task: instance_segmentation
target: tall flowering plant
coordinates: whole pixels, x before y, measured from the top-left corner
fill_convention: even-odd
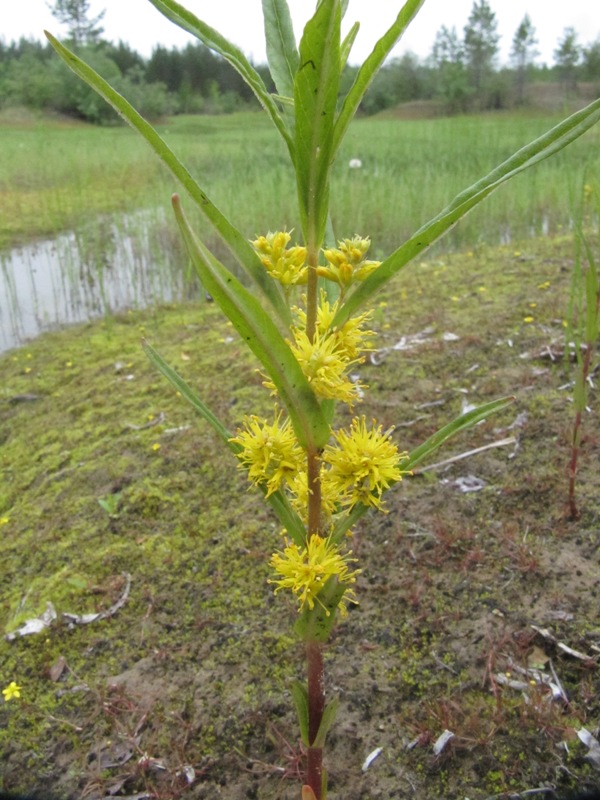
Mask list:
[[[525,147],[456,198],[381,263],[368,259],[369,239],[358,236],[335,242],[330,216],[330,175],[343,137],[375,75],[420,8],[424,0],[407,0],[359,70],[347,94],[340,99],[340,78],[360,25],[355,23],[342,38],[342,27],[349,0],[319,0],[297,44],[286,0],[262,0],[269,66],[277,94],[270,94],[258,72],[237,47],[174,0],[149,0],[163,15],[228,60],[250,86],[284,142],[295,172],[302,243],[291,245],[291,233],[280,229],[250,241],[226,218],[159,135],[121,95],[49,33],[48,38],[64,61],[97,91],[146,139],[210,222],[231,255],[231,261],[248,276],[243,282],[197,237],[187,221],[178,195],[173,197],[174,212],[192,260],[204,286],[260,362],[266,389],[273,395],[273,411],[269,419],[249,414],[236,432],[229,431],[198,396],[149,344],[144,344],[150,359],[216,431],[275,513],[282,526],[282,542],[270,559],[274,592],[292,594],[299,611],[294,628],[306,647],[307,681],[292,686],[302,739],[307,749],[307,765],[302,800],[324,800],[327,791],[322,748],[336,712],[336,700],[326,701],[322,651],[336,621],[356,599],[354,585],[360,569],[351,552],[352,527],[370,509],[382,510],[385,493],[449,437],[508,405],[509,397],[489,403],[458,417],[409,454],[399,449],[392,432],[364,415],[354,415],[347,428],[336,425],[336,408],[345,404],[353,414],[366,388],[352,380],[350,370],[363,359],[371,340],[369,303],[377,290],[503,182],[557,151],[586,131],[600,118],[600,99]]]

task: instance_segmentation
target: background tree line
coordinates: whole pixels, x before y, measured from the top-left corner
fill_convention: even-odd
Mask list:
[[[558,84],[563,98],[576,92],[579,82],[592,83],[597,93],[600,89],[600,38],[582,47],[573,28],[566,28],[556,46],[553,65],[538,66],[535,27],[526,14],[513,36],[509,65],[498,65],[499,41],[496,18],[487,0],[475,0],[461,36],[455,27],[442,27],[436,34],[429,57],[422,59],[411,53],[390,61],[378,75],[363,103],[362,112],[370,114],[411,101],[435,101],[435,107],[445,114],[523,106],[536,102],[532,86]],[[157,46],[147,60],[124,42],[113,43],[102,39],[101,16],[90,20],[88,0],[56,0],[52,13],[67,28],[69,45],[151,119],[175,113],[224,113],[254,107],[255,101],[251,91],[227,62],[199,42],[180,49]],[[111,109],[56,59],[49,45],[23,39],[8,44],[0,40],[0,107],[21,106],[62,113],[97,123],[109,122],[117,119]],[[266,64],[257,67],[268,87],[274,91]],[[349,65],[343,79],[349,85],[358,69]]]

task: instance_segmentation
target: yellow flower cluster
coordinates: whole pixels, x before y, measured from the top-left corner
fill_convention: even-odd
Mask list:
[[[369,428],[363,416],[353,419],[349,429],[341,429],[333,433],[333,441],[325,447],[321,457],[321,494],[324,522],[345,508],[350,509],[358,504],[383,509],[382,494],[409,472],[400,466],[408,454],[401,453],[390,437],[390,432],[383,432],[381,425]],[[288,418],[281,424],[281,411],[277,411],[272,423],[253,415],[245,418],[245,430],[239,430],[231,440],[240,447],[237,457],[247,472],[249,480],[255,485],[265,485],[268,496],[280,488],[287,488],[292,504],[301,516],[306,520],[309,492],[307,483],[305,454],[297,441]]]
[[[341,359],[356,363],[360,358],[362,362],[361,354],[371,349],[368,344],[368,339],[376,334],[372,331],[361,327],[370,320],[372,313],[368,311],[348,320],[339,328],[333,328],[333,321],[339,307],[339,302],[330,303],[324,290],[321,290],[317,312],[317,322],[316,331],[318,335],[331,338],[335,343],[335,347]],[[306,328],[306,312],[301,308],[293,307],[298,323],[297,327],[301,329]]]
[[[318,398],[338,400],[346,403],[351,406],[359,399],[363,386],[357,382],[353,382],[347,375],[348,368],[359,359],[348,360],[338,346],[336,338],[316,331],[312,341],[308,337],[306,331],[302,329],[293,329],[294,342],[291,347],[293,353],[300,365],[304,374]]]
[[[272,277],[286,287],[306,284],[308,277],[308,269],[305,265],[307,254],[306,248],[301,246],[288,247],[291,237],[290,233],[284,232],[269,233],[265,236],[261,236],[256,239],[252,243],[260,258],[263,265]]]
[[[338,242],[338,249],[324,249],[324,255],[329,265],[316,268],[319,275],[339,284],[343,296],[347,289],[354,283],[365,279],[379,266],[380,262],[365,259],[370,245],[370,239],[356,236],[355,237]]]
[[[332,439],[320,455],[319,479],[320,487],[320,531],[307,534],[305,541],[287,541],[283,549],[272,556],[271,565],[277,576],[271,580],[277,591],[288,588],[298,597],[300,610],[322,604],[319,594],[325,584],[334,576],[341,585],[353,584],[359,571],[348,566],[354,560],[322,532],[333,529],[335,515],[349,512],[357,504],[382,509],[382,494],[407,473],[400,467],[407,454],[399,452],[390,435],[375,423],[370,427],[361,416],[353,420],[349,428],[332,432]],[[340,285],[340,298],[331,302],[325,290],[320,291],[314,330],[308,333],[306,309],[293,307],[294,319],[288,344],[318,399],[343,401],[351,407],[360,399],[363,386],[349,375],[351,367],[363,361],[373,332],[366,328],[371,312],[358,315],[335,327],[333,322],[347,289],[373,272],[379,263],[365,259],[371,241],[357,237],[339,242],[339,248],[323,251],[329,266],[316,268],[319,275]],[[245,417],[243,426],[231,440],[238,448],[237,456],[251,483],[265,489],[267,497],[278,491],[283,491],[302,520],[307,523],[313,489],[308,485],[306,452],[300,447],[289,419],[283,419],[281,410],[276,408],[273,422],[255,416]],[[307,282],[306,249],[298,246],[289,248],[290,234],[278,231],[252,242],[266,268],[286,289]],[[351,589],[346,586],[340,606],[343,613],[348,601],[353,602]],[[276,393],[275,387],[267,376],[265,385]]]
[[[279,489],[283,482],[291,483],[306,464],[305,455],[297,441],[289,419],[287,419],[281,424],[281,413],[279,409],[272,424],[254,415],[245,418],[246,431],[238,431],[238,435],[230,440],[241,448],[237,456],[243,466],[247,468],[249,480],[256,485],[266,484],[267,497]]]
[[[360,570],[349,571],[349,563],[356,560],[350,557],[351,552],[342,554],[339,548],[328,539],[315,534],[310,537],[306,546],[302,548],[288,541],[282,552],[277,552],[272,556],[270,564],[279,577],[268,582],[278,585],[275,592],[285,588],[290,590],[298,596],[301,611],[306,606],[312,610],[316,602],[320,603],[318,595],[329,578],[335,575],[341,584],[353,584]],[[346,610],[344,602],[352,601],[352,589],[346,589],[340,607],[343,614]],[[328,616],[330,611],[326,609]]]
[[[372,428],[368,430],[364,416],[353,420],[349,430],[342,429],[334,433],[335,444],[328,444],[323,453],[322,459],[329,467],[325,483],[341,505],[352,507],[358,503],[382,509],[381,495],[394,483],[400,481],[407,471],[401,469],[400,463],[408,457],[408,453],[399,453],[397,448],[390,438],[390,432],[382,432],[382,426],[374,423]]]

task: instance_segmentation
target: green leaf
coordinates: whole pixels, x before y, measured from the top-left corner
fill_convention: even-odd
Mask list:
[[[314,16],[306,25],[300,44],[300,64],[296,74],[294,98],[295,102],[296,166],[300,212],[305,239],[309,247],[318,249],[323,241],[328,214],[329,194],[329,175],[333,156],[332,145],[333,129],[340,75],[340,31],[341,17],[340,0],[322,0]]]
[[[186,382],[162,357],[145,339],[142,343],[145,352],[151,362],[171,384],[211,426],[230,450],[235,454],[240,453],[241,446],[231,441],[232,435],[211,410],[191,388]],[[306,540],[306,529],[299,516],[291,506],[285,494],[279,490],[266,497],[267,487],[259,487],[281,523],[292,539],[300,547],[304,547]]]
[[[309,738],[309,723],[308,700],[308,694],[306,686],[300,680],[294,680],[290,688],[297,714],[301,737],[302,742],[306,747],[310,747]]]
[[[183,379],[146,340],[142,340],[142,346],[148,358],[155,367],[210,425],[228,447],[235,453],[239,452],[239,447],[231,442],[232,434]]]
[[[180,206],[179,198],[175,195],[173,201],[176,218],[185,240],[193,263],[204,286],[236,329],[245,342],[258,358],[276,387],[281,401],[286,407],[300,445],[309,451],[316,452],[324,446],[330,436],[330,430],[319,403],[298,362],[273,321],[253,295],[217,260],[195,236]]]
[[[297,546],[303,548],[306,543],[307,531],[301,519],[295,510],[291,506],[287,497],[282,490],[278,490],[272,493],[267,497],[267,491],[266,487],[259,487],[262,491],[265,499],[272,508],[283,527]]]
[[[383,262],[347,299],[334,318],[332,326],[340,326],[353,314],[386,282],[415,257],[440,237],[470,210],[506,181],[558,152],[583,134],[600,120],[600,98],[566,119],[534,141],[522,148],[483,178],[461,193],[433,219],[422,227]]]
[[[339,698],[335,697],[326,705],[317,734],[314,740],[310,745],[312,747],[320,748],[324,747],[326,737],[335,719],[339,706]]]
[[[336,520],[332,531],[330,535],[330,540],[335,544],[340,544],[349,530],[368,512],[371,507],[357,503],[349,512],[342,515],[340,519]]]
[[[290,98],[294,96],[294,81],[299,63],[299,56],[296,44],[289,8],[286,0],[262,0],[267,53],[270,70],[279,95]]]
[[[286,326],[291,322],[290,312],[277,285],[268,275],[249,242],[241,233],[218,209],[157,132],[133,107],[130,103],[92,69],[51,35],[46,31],[46,36],[58,54],[72,70],[110,104],[132,127],[140,133],[175,177],[189,193],[239,263],[260,288]]]
[[[384,61],[400,38],[409,24],[426,0],[407,0],[392,25],[376,44],[372,52],[360,68],[353,84],[344,100],[340,113],[335,125],[333,152],[336,152],[365,94]]]
[[[202,21],[192,13],[174,0],[150,0],[157,10],[175,24],[194,35],[208,47],[216,52],[229,62],[251,89],[263,107],[268,113],[287,145],[293,161],[294,159],[294,148],[293,141],[274,100],[268,91],[260,75],[248,60],[241,50],[229,41],[213,28]]]
[[[407,461],[402,463],[402,469],[411,470],[418,464],[434,452],[451,437],[485,419],[492,414],[504,409],[514,402],[515,397],[509,396],[486,403],[459,416],[439,430],[411,452]]]
[[[342,72],[345,67],[347,62],[353,45],[360,28],[360,23],[356,21],[342,42],[340,52],[340,68]]]
[[[296,632],[303,641],[325,642],[328,638],[335,622],[336,610],[344,594],[346,587],[338,581],[337,576],[331,576],[318,594],[315,604],[312,610],[306,606],[294,626]]]

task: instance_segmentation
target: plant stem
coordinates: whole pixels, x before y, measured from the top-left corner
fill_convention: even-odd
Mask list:
[[[323,766],[322,762],[323,750],[322,746],[312,746],[316,739],[321,723],[325,706],[323,656],[321,643],[311,640],[306,642],[308,690],[308,739],[307,768],[306,783],[314,792],[315,800],[322,800],[323,774]],[[307,451],[308,518],[308,538],[321,532],[321,503],[320,456],[319,452]],[[317,326],[318,294],[318,278],[317,271],[320,243],[316,243],[310,233],[307,245],[308,278],[307,285],[307,311],[306,334],[310,341],[314,342]],[[314,231],[313,227],[309,224],[309,231]]]
[[[580,447],[583,411],[586,403],[586,385],[590,369],[593,343],[588,341],[586,344],[586,349],[583,361],[580,367],[581,372],[579,378],[581,381],[582,407],[577,409],[573,426],[573,431],[571,451],[571,457],[569,467],[569,508],[570,518],[574,520],[578,519],[579,515],[575,495],[575,488],[578,458]],[[598,314],[598,308],[596,308],[594,313]]]
[[[311,747],[317,736],[321,723],[325,706],[324,687],[324,678],[322,645],[314,640],[306,642],[308,685],[309,743],[306,782],[312,789],[317,800],[321,800],[322,794],[322,747]]]
[[[580,432],[582,417],[581,411],[577,411],[574,422],[571,451],[571,457],[569,465],[569,515],[572,520],[576,520],[579,516],[575,496],[575,488],[579,448]]]
[[[307,261],[308,269],[307,292],[307,308],[306,335],[311,342],[313,341],[316,329],[318,297],[318,276],[316,270],[318,263],[318,248],[309,243],[307,247]]]
[[[583,412],[586,406],[587,382],[591,369],[593,349],[595,342],[588,339],[583,360],[579,367],[581,371],[579,378],[581,382],[581,401],[578,405],[574,421],[571,451],[571,457],[569,467],[569,508],[570,518],[574,520],[580,518],[575,497],[575,490],[577,467],[581,438],[581,429],[583,421]],[[587,315],[593,315],[592,319],[597,319],[600,312],[600,290],[598,288],[595,299],[595,307],[586,309]]]

